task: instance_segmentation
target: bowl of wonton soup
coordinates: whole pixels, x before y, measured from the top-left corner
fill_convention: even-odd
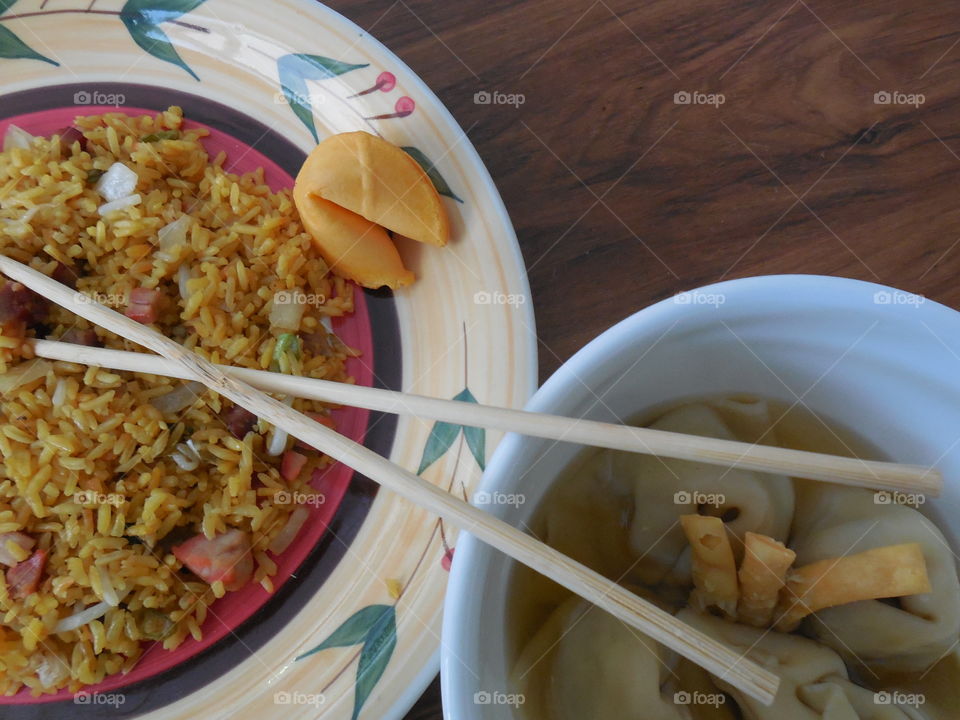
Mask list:
[[[953,718],[960,703],[960,590],[955,552],[960,542],[960,394],[960,314],[925,298],[882,286],[839,278],[800,275],[747,278],[686,292],[634,314],[596,338],[564,364],[537,392],[526,409],[876,459],[937,466],[947,481],[941,498],[885,494],[796,479],[605,451],[510,434],[497,448],[473,502],[682,616],[689,623],[757,659],[757,651],[781,674],[783,689],[772,709],[754,705],[730,688],[471,537],[463,535],[456,550],[445,608],[441,664],[445,718],[451,719],[556,720],[615,717],[661,720],[747,717],[759,720],[848,717],[882,720]],[[898,543],[920,544],[933,591],[894,600],[868,600],[818,611],[789,634],[735,623],[690,608],[691,560],[677,517],[688,512],[719,516],[734,543],[748,531],[766,534],[797,552],[796,566]]]

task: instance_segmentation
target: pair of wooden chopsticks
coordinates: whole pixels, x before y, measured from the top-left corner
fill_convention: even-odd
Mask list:
[[[941,474],[934,468],[865,460],[631,426],[423,396],[326,380],[287,375],[274,372],[218,365],[217,369],[229,377],[248,384],[262,391],[391,413],[478,427],[592,446],[786,475],[878,490],[895,490],[939,496],[943,483]],[[58,341],[34,340],[33,351],[39,357],[99,367],[193,380],[196,375],[181,362],[153,355],[85,346]]]
[[[486,425],[542,436],[683,458],[791,473],[803,462],[805,476],[880,487],[882,477],[890,488],[936,487],[937,473],[921,468],[906,468],[746,445],[579,420],[483,407],[355,387],[317,381],[233,368],[221,368],[149,328],[90,300],[79,302],[77,292],[16,261],[0,256],[0,272],[88,320],[160,354],[168,361],[136,353],[134,358],[116,357],[127,354],[70,345],[68,360],[194,379],[279,428],[372,479],[423,508],[444,518],[601,608],[765,704],[772,704],[780,681],[777,676],[590,569],[489,514],[458,499],[412,473],[252,387],[251,380],[264,389],[392,412],[423,412],[426,416],[468,424]],[[37,341],[37,349],[50,357],[63,350],[62,344]]]

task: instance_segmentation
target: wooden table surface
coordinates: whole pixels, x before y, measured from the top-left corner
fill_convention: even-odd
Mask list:
[[[340,0],[328,3],[386,44],[426,81],[459,121],[488,167],[513,220],[529,273],[538,328],[541,381],[595,335],[633,312],[677,292],[721,280],[762,274],[801,273],[840,275],[896,286],[957,308],[960,304],[960,191],[960,4],[948,0],[916,1],[784,0],[769,1],[693,0],[460,0],[454,3],[423,0]],[[436,720],[442,716],[436,682],[407,718]],[[476,104],[473,96],[482,91],[523,97],[523,104]]]

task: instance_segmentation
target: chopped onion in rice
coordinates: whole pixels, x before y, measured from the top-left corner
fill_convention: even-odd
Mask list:
[[[288,433],[280,428],[274,427],[270,439],[267,450],[267,454],[270,456],[281,456],[285,450],[288,439]]]
[[[16,125],[10,124],[7,128],[4,135],[2,149],[4,153],[14,148],[25,149],[29,149],[35,139],[34,136]]]
[[[57,381],[54,392],[51,398],[51,403],[54,408],[62,406],[66,398],[67,386],[67,381],[63,378],[58,378]]]
[[[192,223],[192,218],[188,215],[183,215],[169,223],[158,231],[159,250],[169,255],[175,252],[177,248],[186,244],[187,240],[187,235]]]
[[[118,593],[107,571],[94,567],[90,572],[98,572],[104,597],[104,600],[86,608],[70,616],[60,619],[54,629],[55,633],[67,632],[76,629],[102,617],[113,607],[117,607],[129,593],[130,589],[122,588]]]
[[[185,300],[190,297],[190,293],[187,287],[187,282],[192,279],[194,279],[193,269],[188,267],[187,265],[181,265],[177,272],[177,280],[179,292],[182,299]]]
[[[49,688],[56,687],[70,678],[70,668],[66,661],[58,655],[51,653],[43,652],[36,655],[39,659],[36,663],[35,671],[37,678],[44,687]]]
[[[61,619],[54,628],[54,632],[58,633],[71,631],[83,626],[103,616],[110,610],[111,606],[108,602],[102,601],[68,617]]]
[[[108,603],[111,607],[116,607],[120,604],[120,599],[108,572],[101,568],[92,568],[91,571],[95,571],[99,573],[101,585],[104,601]]]
[[[279,291],[274,295],[269,316],[269,321],[271,328],[293,331],[297,331],[306,308],[306,295],[298,289],[290,291]]]
[[[177,464],[179,468],[185,471],[195,471],[199,466],[199,459],[194,458],[180,452],[176,452],[171,455],[171,459]]]
[[[53,366],[50,362],[38,358],[21,363],[0,376],[0,393],[6,393],[41,378],[46,376],[47,372],[52,370]]]
[[[111,212],[124,209],[138,205],[142,202],[142,197],[138,194],[126,196],[106,203],[97,208],[101,217],[105,216]]]
[[[176,452],[172,453],[171,457],[181,470],[190,471],[196,470],[199,466],[201,458],[199,453],[196,449],[191,440],[186,443],[179,443],[176,447]]]
[[[44,208],[51,207],[50,203],[45,203],[31,207],[26,210],[22,216],[18,218],[18,222],[25,223],[29,223],[37,213],[39,211]]]
[[[18,218],[12,219],[8,219],[4,218],[0,219],[0,223],[7,228],[8,234],[23,236],[32,232],[32,228],[30,224],[37,213],[42,209],[52,206],[47,203],[33,206],[27,209]]]
[[[202,383],[195,381],[190,381],[163,395],[156,397],[151,400],[151,404],[162,413],[175,413],[181,411],[195,402],[199,393],[202,392],[204,387]]]
[[[33,538],[25,533],[17,531],[0,534],[0,564],[12,567],[22,561],[29,557],[30,551],[34,546],[36,542]],[[11,552],[7,546],[11,543],[19,549],[19,552]]]
[[[138,180],[137,173],[122,163],[116,162],[107,170],[95,185],[95,190],[106,200],[108,205],[112,202],[134,195]]]
[[[306,507],[298,506],[290,515],[286,524],[274,538],[268,547],[268,551],[279,554],[285,551],[296,537],[309,516],[309,511]]]
[[[267,451],[267,455],[272,456],[279,456],[283,454],[285,450],[289,436],[287,432],[278,427],[274,426],[268,444]],[[283,401],[287,406],[292,406],[293,402],[293,397],[287,396]]]

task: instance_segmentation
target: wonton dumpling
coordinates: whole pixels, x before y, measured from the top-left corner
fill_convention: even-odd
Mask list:
[[[607,613],[575,596],[562,603],[523,650],[514,668],[513,684],[525,697],[524,711],[528,717],[556,720],[585,720],[595,718],[613,718],[653,720],[686,720],[690,717],[686,708],[675,704],[661,689],[671,675],[669,668],[676,656]]]
[[[732,543],[738,559],[742,554],[744,534],[749,530],[786,542],[794,510],[793,480],[785,476],[766,474],[696,462],[625,453],[615,453],[615,471],[619,478],[633,482],[635,505],[631,526],[631,547],[640,558],[634,571],[636,578],[647,586],[663,582],[690,584],[689,562],[680,558],[689,545],[677,520],[681,515],[699,512],[693,494],[724,496],[718,507],[704,506],[701,513],[724,517],[727,528],[738,538]],[[724,439],[742,439],[749,442],[772,441],[765,433],[772,423],[766,402],[728,400],[713,406],[699,403],[684,405],[662,416],[650,428]]]
[[[744,694],[719,678],[714,678],[717,685],[736,699],[746,720],[910,720],[911,716],[896,707],[874,703],[872,691],[850,682],[844,662],[836,652],[808,638],[735,624],[685,608],[677,617],[780,676],[780,687],[772,705],[766,706]]]
[[[576,470],[578,477],[577,482],[560,484],[552,493],[545,509],[543,526],[535,532],[543,542],[613,580],[619,580],[636,563],[626,538],[632,487],[613,474],[613,458],[609,452],[598,452],[589,456]]]
[[[902,707],[882,704],[877,702],[877,694],[868,689],[846,680],[832,679],[828,682],[816,683],[799,688],[797,694],[799,699],[817,712],[813,717],[841,720],[894,720],[905,718],[912,720],[926,720],[926,714],[913,707]]]
[[[675,691],[685,693],[689,696],[698,694],[704,701],[686,705],[692,720],[741,720],[739,712],[734,702],[722,695],[722,691],[718,688],[709,672],[690,661],[681,657],[675,671],[676,676],[670,684]],[[710,695],[719,695],[723,698],[722,702],[710,702]]]
[[[882,678],[878,686],[889,692],[897,692],[916,697],[923,695],[922,713],[916,712],[917,717],[926,720],[957,720],[957,710],[960,706],[960,649],[955,648],[928,671],[926,669],[922,674],[912,673],[897,673],[888,678]]]
[[[824,559],[902,543],[919,543],[923,551],[933,592],[900,598],[895,605],[873,599],[818,611],[807,622],[814,635],[852,662],[898,671],[923,671],[942,657],[960,639],[960,586],[955,558],[940,530],[916,509],[901,505],[876,503],[874,493],[864,489],[832,487],[806,482],[800,486],[794,536],[789,544],[797,553],[797,566]]]

